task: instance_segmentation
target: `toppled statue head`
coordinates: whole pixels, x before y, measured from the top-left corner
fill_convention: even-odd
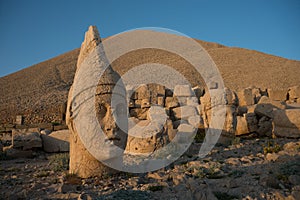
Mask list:
[[[72,87],[69,92],[68,105],[66,118],[67,124],[71,132],[70,141],[70,173],[76,174],[80,177],[85,178],[107,174],[115,173],[117,171],[111,168],[116,164],[122,164],[123,153],[127,142],[127,115],[126,90],[119,75],[111,68],[106,57],[99,33],[96,27],[90,26],[88,31],[86,32],[84,42],[82,43],[80,52],[77,63],[77,68]]]
[[[96,111],[96,115],[102,129],[106,136],[106,141],[117,146],[122,149],[125,149],[127,141],[127,118],[126,90],[121,80],[119,75],[109,66],[104,72],[101,77],[98,83],[96,90],[95,105]]]

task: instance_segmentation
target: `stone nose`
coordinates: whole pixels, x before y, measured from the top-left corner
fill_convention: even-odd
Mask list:
[[[119,138],[117,136],[117,132],[119,129],[117,126],[113,125],[114,126],[109,126],[105,127],[105,132],[109,140],[119,140]]]

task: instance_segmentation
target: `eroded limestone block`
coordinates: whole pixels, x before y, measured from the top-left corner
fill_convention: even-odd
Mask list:
[[[242,135],[247,134],[249,133],[248,128],[247,121],[245,117],[243,116],[237,116],[237,120],[236,133],[234,133],[238,136]]]
[[[175,97],[166,97],[165,102],[165,107],[169,109],[172,108],[178,107],[179,105],[178,99]]]
[[[258,121],[256,115],[253,113],[248,113],[241,116],[237,116],[237,122],[236,131],[236,135],[242,135],[252,133],[252,132],[256,132],[258,128]]]
[[[169,141],[172,141],[176,135],[177,133],[177,129],[175,129],[173,128],[173,124],[172,120],[168,119],[166,123],[167,123],[167,128],[168,128],[167,132]]]
[[[192,143],[193,140],[196,133],[195,129],[192,125],[186,124],[183,123],[183,124],[178,125],[177,132],[178,130],[176,138],[178,143],[181,144],[188,144]]]
[[[238,106],[238,99],[237,94],[233,91],[227,88],[225,88],[225,93],[226,105],[231,105]]]
[[[202,117],[199,115],[193,115],[195,116],[190,116],[188,119],[188,123],[193,126],[193,127],[199,129],[197,128],[202,128],[203,130],[204,126],[204,123]]]
[[[68,130],[63,130],[59,131],[55,131],[48,135],[45,134],[41,135],[41,136],[43,143],[43,150],[46,152],[52,153],[63,152],[69,152],[70,147],[69,143],[70,131]]]
[[[286,104],[285,102],[277,101],[270,100],[268,97],[264,96],[262,96],[260,100],[256,106],[255,109],[255,113],[259,116],[266,116],[270,118],[273,118],[273,111],[279,109],[284,109],[286,108]]]
[[[237,94],[239,102],[239,106],[249,106],[254,104],[254,98],[252,93],[252,89],[250,88],[245,88],[247,89],[243,89],[239,91],[238,92]]]
[[[165,123],[167,119],[167,115],[165,109],[163,107],[159,106],[151,106],[147,114],[147,119],[151,121],[152,121],[152,123],[164,124]]]
[[[196,107],[192,106],[184,106],[180,107],[174,108],[172,109],[175,119],[177,120],[184,119],[188,120],[187,119],[192,116],[198,115]]]
[[[300,109],[289,109],[285,110],[278,110],[274,111],[273,126],[273,132],[275,136],[281,137],[296,138],[300,138]]]
[[[258,128],[258,122],[257,117],[255,113],[248,113],[243,116],[246,118],[246,119],[249,133],[256,132]]]
[[[157,97],[157,102],[156,102],[158,106],[160,106],[164,107],[165,103],[165,102],[164,98],[166,97],[160,96]]]
[[[278,110],[274,111],[273,125],[274,127],[274,134],[278,136],[295,137],[299,137],[300,135],[294,134],[292,134],[288,132],[284,133],[280,131],[276,131],[276,129],[279,130],[278,127],[285,128],[289,128],[289,130],[294,129],[296,130],[292,131],[295,133],[300,133],[300,109],[288,109],[284,110]]]
[[[151,104],[153,105],[157,104],[160,105],[164,105],[160,103],[159,104],[159,99],[164,98],[165,98],[165,92],[166,94],[165,89],[166,91],[165,86],[164,86],[157,84],[153,83],[151,84],[147,84],[149,90],[151,94]]]
[[[231,105],[227,103],[230,102],[226,99],[227,97],[225,90],[217,89],[213,89],[206,93],[200,98],[200,102],[202,106],[202,110],[204,111],[209,110],[214,107],[222,105]]]
[[[38,132],[24,132],[26,133],[14,131],[12,135],[12,144],[13,148],[18,148],[24,150],[30,150],[36,148],[41,148],[42,146],[42,141]]]
[[[144,99],[148,99],[150,101],[151,94],[149,90],[147,85],[145,84],[143,84],[139,86],[135,91],[135,92],[137,95],[137,99],[141,99],[140,100]]]
[[[252,94],[254,99],[254,103],[257,104],[262,96],[262,91],[258,88],[252,88]]]
[[[274,135],[278,137],[295,138],[300,138],[300,130],[296,128],[285,127],[281,127],[274,125],[273,126],[273,131]]]
[[[192,106],[197,107],[199,105],[199,101],[197,97],[188,97],[186,103],[188,106]]]
[[[192,90],[190,86],[191,85],[176,85],[174,88],[174,98],[175,96],[180,97],[189,97],[193,96]]]
[[[298,99],[300,98],[300,86],[295,86],[290,88],[289,89],[289,99],[293,100]]]
[[[269,118],[265,116],[264,116],[260,118],[258,124],[258,128],[256,132],[260,135],[258,136],[268,136],[268,137],[272,136],[272,128],[273,128],[272,124],[272,120]]]
[[[236,111],[236,107],[232,105],[228,105],[227,107],[226,105],[226,111],[225,120],[223,128],[224,135],[225,134],[230,137],[234,135],[236,127],[236,119],[237,115]]]
[[[268,93],[269,97],[271,100],[280,101],[286,101],[287,99],[287,97],[288,91],[284,89],[268,89]]]

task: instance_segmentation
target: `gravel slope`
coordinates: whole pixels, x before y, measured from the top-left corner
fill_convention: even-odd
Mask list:
[[[19,114],[26,115],[28,123],[36,123],[56,121],[60,111],[60,106],[66,102],[68,91],[72,83],[75,72],[77,59],[79,52],[79,48],[51,59],[32,66],[4,77],[0,78],[0,124],[7,123],[12,123],[15,115]],[[287,88],[296,85],[300,85],[300,62],[262,53],[256,51],[232,47],[228,47],[218,44],[197,40],[208,52],[215,62],[221,73],[226,86],[235,90],[252,86],[256,86],[262,88]],[[144,49],[131,52],[122,56],[112,64],[113,68],[122,75],[131,68],[140,64],[152,62],[164,64],[171,66],[186,77],[193,85],[203,84],[200,76],[187,61],[176,55],[161,50],[149,49]]]

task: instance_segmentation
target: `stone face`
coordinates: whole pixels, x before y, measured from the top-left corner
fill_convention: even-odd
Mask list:
[[[237,95],[238,95],[239,105],[240,106],[249,106],[254,104],[254,98],[252,93],[252,89],[250,88],[245,88],[247,89],[240,90]]]
[[[214,89],[209,91],[211,93],[206,93],[200,98],[200,102],[202,106],[202,110],[209,110],[214,107],[221,105],[231,105],[226,102],[228,102],[226,98],[226,92],[223,90]]]
[[[141,120],[133,127],[129,130],[128,135],[128,139],[126,148],[126,152],[130,154],[135,153],[140,154],[147,153],[145,154],[152,153],[157,149],[162,147],[167,144],[168,137],[167,128],[168,127],[163,124],[157,124],[160,123],[159,121]]]
[[[180,97],[189,97],[193,96],[191,88],[189,85],[176,85],[174,88],[174,98],[175,96]]]
[[[222,133],[218,141],[220,143],[226,144],[230,141],[231,141],[235,134],[236,124],[236,118],[237,114],[236,110],[235,99],[236,98],[234,93],[227,89],[223,90],[219,89],[213,89],[215,90],[210,90],[210,94],[211,93],[213,97],[208,93],[205,93],[203,97],[200,98],[201,105],[202,109],[202,117],[204,122],[204,126],[205,128],[209,128],[211,123],[212,113],[212,109],[215,109],[215,114],[216,112],[217,114],[221,107],[220,108],[221,105],[225,106],[226,111],[225,116],[224,127],[223,125]]]
[[[116,111],[116,116],[122,115],[123,112],[127,112],[127,108],[126,105],[117,104],[116,107],[112,108],[111,102],[112,92],[116,85],[116,84],[120,77],[110,66],[106,66],[107,60],[101,42],[100,36],[95,26],[90,26],[89,29],[85,35],[85,39],[82,44],[77,64],[77,70],[75,76],[76,79],[79,69],[86,70],[91,65],[95,64],[100,68],[104,70],[96,88],[95,100],[96,116],[103,131],[108,141],[124,150],[125,148],[127,140],[127,136],[117,125],[114,119],[113,113],[113,109]],[[83,121],[80,119],[76,119],[77,115],[74,116],[73,104],[73,85],[69,92],[67,111],[66,122],[71,132],[70,137],[70,173],[76,174],[80,177],[85,178],[95,176],[100,176],[111,173],[116,173],[115,170],[108,167],[93,157],[83,144],[79,136],[76,127],[75,120]],[[93,63],[84,62],[95,49],[98,48],[95,52],[97,54],[94,59]],[[113,149],[104,149],[108,152],[102,156],[108,156],[110,160],[114,159],[115,154]],[[80,111],[76,112],[84,112],[87,107],[80,104]],[[84,96],[80,96],[77,98],[83,98],[82,101],[85,101]],[[78,77],[83,80],[87,77]],[[94,141],[86,141],[92,144]],[[118,86],[122,87],[122,83]],[[125,87],[121,88],[125,91]],[[80,133],[83,134],[90,134],[88,133]],[[85,65],[82,65],[83,61]],[[85,69],[81,68],[85,66]],[[79,103],[80,99],[78,99]]]
[[[192,116],[198,115],[197,110],[195,107],[191,106],[181,106],[183,107],[179,107],[172,109],[174,116],[176,120],[184,119],[188,120],[187,119]]]
[[[278,110],[274,111],[273,126],[273,132],[275,136],[281,137],[296,138],[300,138],[300,109],[289,109],[285,110]]]
[[[271,100],[280,101],[286,101],[287,99],[287,97],[288,91],[283,89],[268,89],[268,93],[269,97]]]
[[[42,147],[42,141],[38,132],[28,132],[26,133],[18,132],[14,131],[12,135],[12,144],[13,148],[16,148],[24,150],[29,150]]]
[[[62,131],[57,131],[50,133],[52,134],[46,135],[47,134],[41,135],[41,136],[43,143],[43,150],[46,152],[52,153],[63,152],[69,152],[69,147],[70,149],[69,143],[70,131],[68,130],[60,130]]]

